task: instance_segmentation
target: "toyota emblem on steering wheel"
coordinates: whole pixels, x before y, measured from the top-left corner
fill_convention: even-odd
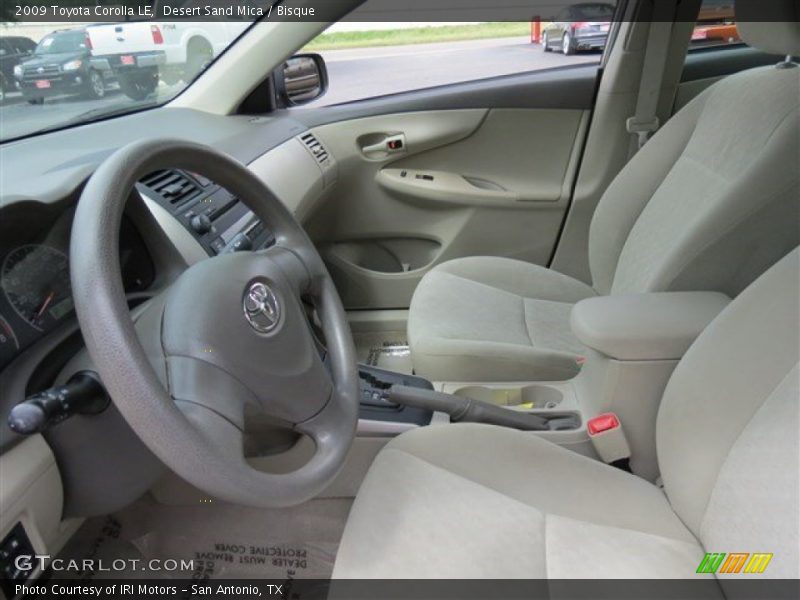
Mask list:
[[[276,295],[265,283],[259,282],[254,282],[249,287],[244,297],[243,306],[245,316],[252,327],[257,331],[261,333],[268,333],[274,330],[279,323],[281,314],[281,307]]]

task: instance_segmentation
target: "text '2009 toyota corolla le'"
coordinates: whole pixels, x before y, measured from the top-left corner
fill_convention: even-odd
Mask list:
[[[0,134],[0,585],[4,597],[551,598],[795,598],[800,574],[800,68],[800,6],[796,0],[621,0],[614,2],[441,0],[404,6],[385,0],[116,1],[27,3],[2,8]]]

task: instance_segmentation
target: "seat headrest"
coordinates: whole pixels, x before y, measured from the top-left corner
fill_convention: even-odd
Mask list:
[[[750,46],[766,52],[786,56],[800,56],[800,0],[766,0],[768,1],[737,0],[735,4],[735,10],[738,29],[741,38]]]

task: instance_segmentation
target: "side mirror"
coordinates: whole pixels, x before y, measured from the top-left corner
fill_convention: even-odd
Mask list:
[[[328,77],[324,59],[319,54],[299,54],[290,58],[280,67],[273,74],[278,105],[282,107],[290,107],[306,104],[320,97],[328,90]]]

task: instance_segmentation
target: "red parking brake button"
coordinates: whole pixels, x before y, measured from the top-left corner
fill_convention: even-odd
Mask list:
[[[596,435],[603,432],[620,427],[620,423],[617,417],[614,413],[606,413],[590,419],[587,423],[587,427],[589,435]]]

